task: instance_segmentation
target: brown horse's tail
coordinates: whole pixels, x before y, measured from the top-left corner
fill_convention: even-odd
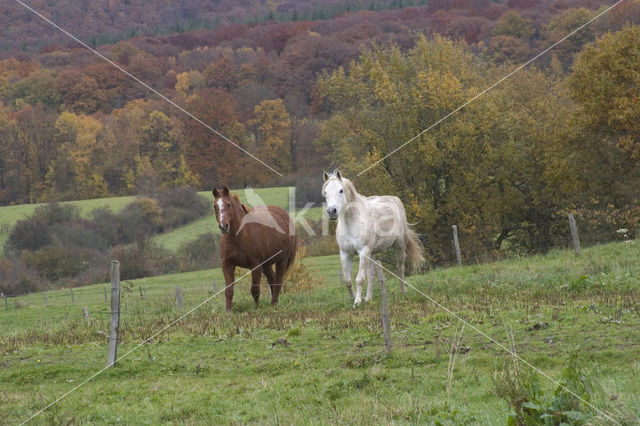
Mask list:
[[[290,235],[291,244],[288,248],[287,259],[285,271],[285,276],[293,264],[295,260],[297,252],[298,244],[298,239],[295,224],[292,218],[286,213],[285,214],[289,220],[289,229],[288,227],[289,232],[293,231]]]
[[[419,238],[419,235],[409,227],[407,227],[408,241],[406,253],[411,263],[412,267],[414,271],[419,271],[422,265],[425,260],[423,252],[424,248],[422,243]]]

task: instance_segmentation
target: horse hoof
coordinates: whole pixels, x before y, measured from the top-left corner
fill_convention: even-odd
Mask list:
[[[353,308],[357,308],[361,303],[361,301],[354,301],[353,306]]]

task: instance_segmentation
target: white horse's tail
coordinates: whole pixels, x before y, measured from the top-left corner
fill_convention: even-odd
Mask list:
[[[419,238],[418,234],[409,227],[407,227],[408,241],[406,253],[411,263],[412,267],[414,271],[419,271],[422,265],[425,260],[423,252],[424,248],[422,243]]]

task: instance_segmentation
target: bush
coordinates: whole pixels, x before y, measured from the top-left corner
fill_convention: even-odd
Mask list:
[[[117,215],[118,243],[126,243],[134,241],[139,242],[147,238],[160,230],[162,222],[162,210],[156,199],[142,197],[127,206]]]
[[[38,271],[40,275],[51,280],[59,280],[66,277],[72,277],[80,273],[91,261],[94,256],[90,250],[85,249],[72,245],[52,244],[32,252],[28,251],[23,252],[21,259],[26,265]]]
[[[34,218],[40,220],[49,225],[71,221],[79,218],[79,208],[70,204],[62,204],[54,202],[36,208],[32,216]]]
[[[6,249],[8,253],[20,254],[24,250],[34,251],[53,243],[50,226],[76,220],[79,218],[79,211],[77,207],[72,205],[64,205],[57,203],[50,203],[36,208],[34,212],[29,218],[18,221],[10,233],[9,238],[6,244]]]
[[[178,208],[192,211],[197,214],[197,217],[202,216],[210,211],[210,207],[206,199],[198,194],[192,187],[181,187],[168,189],[159,193],[156,197],[163,208],[170,207]]]
[[[181,272],[204,269],[210,269],[220,266],[220,235],[209,232],[201,235],[194,240],[182,244],[178,251],[178,255]]]
[[[34,269],[29,267],[16,258],[2,258],[0,261],[0,291],[9,295],[20,295],[32,292],[41,291],[47,289],[47,283]]]
[[[179,187],[166,190],[157,195],[157,199],[164,212],[162,226],[163,230],[180,226],[195,220],[209,213],[211,209],[206,199],[200,196],[193,188],[187,187]]]
[[[568,365],[560,378],[560,382],[562,386],[558,386],[552,394],[543,392],[534,371],[524,375],[520,370],[516,360],[508,360],[494,379],[496,394],[510,404],[512,409],[506,424],[528,425],[533,424],[592,424],[593,415],[589,406],[583,402],[593,401],[596,391],[603,392],[596,388],[590,377],[580,369],[576,355],[571,355]],[[566,392],[565,388],[570,389],[582,399],[578,399],[575,395]]]
[[[47,224],[41,220],[34,218],[28,218],[17,222],[11,231],[5,246],[5,252],[10,253],[19,254],[23,251],[27,250],[34,251],[51,243],[51,237]]]
[[[101,208],[95,209],[91,212],[90,216],[96,230],[105,241],[108,246],[113,246],[119,243],[122,243],[126,241],[121,241],[119,217],[108,208],[106,206]]]
[[[101,233],[99,228],[92,222],[80,219],[75,221],[55,224],[50,227],[50,232],[54,241],[58,244],[64,246],[69,246],[71,245],[88,249],[97,250],[103,250],[109,247],[109,242]]]
[[[120,269],[121,279],[126,280],[140,278],[162,274],[177,272],[179,268],[178,262],[175,256],[169,251],[150,241],[143,245],[117,246],[111,249],[110,258],[120,261]]]
[[[293,292],[311,291],[324,282],[320,280],[317,275],[308,270],[302,261],[307,255],[307,251],[306,247],[302,246],[297,249],[295,261],[284,278],[283,289],[282,289],[284,293]]]

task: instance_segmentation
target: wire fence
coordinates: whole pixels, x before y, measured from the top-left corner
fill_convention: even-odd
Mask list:
[[[536,240],[536,250],[524,246],[521,250],[511,245],[506,251],[478,243],[477,233],[464,227],[454,226],[451,233],[450,250],[440,255],[440,260],[430,265],[439,267],[449,267],[487,263],[510,257],[520,257],[534,253],[542,253],[555,249],[569,249],[576,250],[576,245],[583,248],[604,243],[630,241],[630,233],[628,229],[592,229],[585,231],[577,229],[576,235],[572,236],[569,221],[565,219],[519,225],[518,232],[533,233]],[[137,281],[123,280],[122,287],[123,310],[139,311],[141,304],[153,305],[175,303],[177,286],[181,288],[184,306],[192,306],[218,290],[224,288],[224,278],[219,270],[213,270],[209,279],[196,279],[190,278],[185,282],[182,277],[161,279],[162,283],[158,283],[156,279]],[[78,313],[82,306],[91,306],[93,311],[102,312],[98,307],[109,303],[109,291],[108,284],[80,287],[64,288],[23,295],[0,294],[0,311],[19,310],[26,307],[47,307],[78,306]],[[301,282],[285,284],[285,293],[289,291],[293,292],[306,287],[343,287],[340,262],[336,257],[326,268],[333,269],[335,273],[324,273],[322,279],[309,283]],[[395,267],[395,260],[391,252],[377,256],[388,266]],[[250,278],[245,278],[234,285],[236,289],[250,288]],[[264,295],[270,293],[263,278],[262,289]],[[513,240],[505,240],[504,244],[514,244]],[[425,248],[428,253],[429,247],[428,241]],[[357,261],[353,267],[357,270]],[[546,228],[545,232],[539,231]]]

